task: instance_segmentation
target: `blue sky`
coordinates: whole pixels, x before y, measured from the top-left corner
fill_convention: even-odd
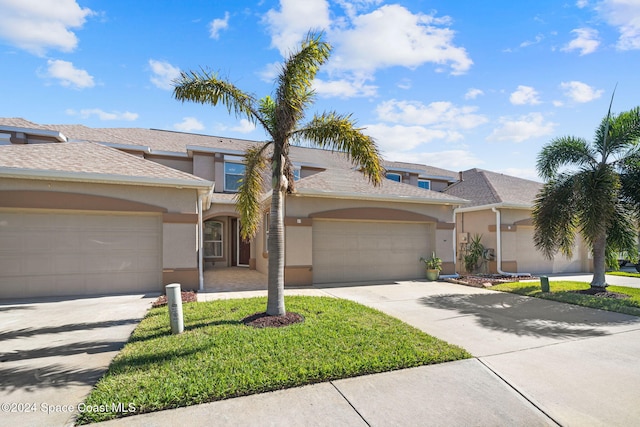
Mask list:
[[[317,101],[310,112],[330,110],[352,114],[367,133],[375,137],[386,159],[422,163],[457,171],[477,167],[537,180],[534,161],[541,147],[555,137],[571,134],[591,140],[597,125],[606,113],[612,90],[618,84],[612,111],[621,112],[640,105],[640,0],[445,1],[319,0],[212,1],[192,0],[0,0],[0,117],[20,117],[42,124],[78,123],[93,127],[138,127],[168,129],[255,140],[265,140],[264,132],[228,114],[225,108],[180,103],[172,98],[171,81],[180,70],[208,69],[219,73],[242,89],[261,97],[272,93],[275,65],[297,46],[309,29],[323,29],[334,48],[332,57],[316,78]]]

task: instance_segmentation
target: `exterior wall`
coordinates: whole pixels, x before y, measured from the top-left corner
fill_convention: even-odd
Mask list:
[[[128,185],[102,184],[22,179],[0,179],[0,190],[39,191],[51,192],[53,198],[68,197],[64,195],[70,193],[76,198],[83,195],[92,196],[100,196],[152,205],[148,208],[163,212],[162,242],[163,276],[163,284],[171,283],[170,275],[177,269],[191,278],[189,282],[182,282],[183,286],[198,286],[196,237],[197,233],[197,190]],[[114,203],[113,208],[109,208],[108,204],[99,208],[105,212],[122,210],[121,203],[107,200],[108,203]],[[38,202],[25,199],[24,204]]]
[[[445,181],[431,180],[431,190],[439,192],[443,191],[448,187],[449,183]]]
[[[549,260],[539,251],[535,247],[533,241],[533,226],[531,222],[531,211],[522,209],[500,209],[501,215],[501,250],[502,260],[501,271],[513,273],[529,273],[533,274],[587,272],[592,269],[587,247],[581,238],[577,237],[573,258],[567,259],[561,254],[556,255],[553,260]],[[479,211],[457,213],[456,218],[457,233],[469,233],[470,239],[476,234],[482,235],[482,244],[487,248],[497,250],[496,215],[492,210],[488,209]],[[457,272],[465,272],[462,257],[461,242],[457,244]],[[487,263],[487,273],[497,273],[498,267],[496,260]]]
[[[312,279],[313,242],[312,238],[313,220],[312,215],[327,211],[343,209],[354,209],[357,213],[375,212],[378,208],[393,210],[395,214],[400,214],[394,219],[387,219],[396,222],[429,222],[434,223],[435,232],[429,238],[434,240],[429,245],[435,249],[437,256],[443,259],[443,274],[454,274],[453,242],[452,206],[438,205],[427,205],[415,203],[396,203],[384,201],[377,201],[338,199],[296,196],[289,196],[286,201],[285,220],[285,284],[289,286],[310,284]],[[376,220],[385,221],[382,217]]]
[[[215,158],[213,154],[193,153],[193,173],[194,175],[207,180],[215,182]]]
[[[152,161],[172,168],[178,170],[188,173],[193,173],[193,162],[191,158],[173,157],[162,156],[146,155],[146,160]]]

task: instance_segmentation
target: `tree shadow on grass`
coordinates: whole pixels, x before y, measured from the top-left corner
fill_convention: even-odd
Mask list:
[[[622,314],[589,309],[568,304],[532,298],[506,293],[496,292],[497,293],[435,295],[421,298],[420,302],[426,306],[453,311],[459,315],[472,316],[479,325],[488,329],[523,336],[537,336],[555,338],[571,338],[604,336],[610,334],[604,327],[640,324],[640,320],[636,317]]]

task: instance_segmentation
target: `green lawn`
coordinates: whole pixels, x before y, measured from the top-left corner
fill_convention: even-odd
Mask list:
[[[381,312],[350,301],[326,297],[286,296],[287,310],[304,315],[304,322],[281,328],[256,329],[242,324],[241,319],[266,308],[266,297],[183,304],[186,331],[180,335],[171,335],[167,307],[151,309],[85,402],[92,407],[114,403],[134,403],[137,413],[155,411],[336,379],[467,358],[472,357],[464,349],[448,344]],[[84,412],[77,422],[83,424],[117,417],[124,414]]]
[[[515,282],[502,284],[491,287],[492,290],[510,292],[528,296],[563,302],[587,307],[640,316],[640,289],[617,286],[611,286],[607,287],[607,291],[625,294],[631,297],[627,299],[622,299],[600,298],[592,296],[572,293],[567,291],[589,289],[589,284],[584,282],[566,281],[550,281],[550,293],[542,293],[539,282]]]
[[[640,273],[635,272],[617,271],[611,271],[606,273],[608,275],[618,276],[629,277],[633,277],[640,278]]]

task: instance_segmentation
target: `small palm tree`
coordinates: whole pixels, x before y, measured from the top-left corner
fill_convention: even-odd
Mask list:
[[[601,291],[607,286],[605,276],[606,267],[614,268],[617,264],[615,253],[625,251],[637,258],[637,227],[640,210],[640,157],[640,107],[617,115],[611,115],[611,105],[609,111],[596,131],[594,140],[590,143],[581,138],[569,136],[554,139],[542,149],[537,160],[537,172],[546,182],[536,198],[533,211],[533,219],[535,228],[534,245],[550,259],[560,250],[566,257],[571,257],[576,233],[580,233],[593,252],[594,271],[591,287],[594,291]]]
[[[302,43],[301,48],[285,61],[277,78],[274,97],[269,96],[259,99],[242,91],[229,82],[210,72],[182,72],[180,77],[175,81],[174,96],[177,100],[216,105],[220,102],[238,117],[243,117],[262,126],[271,139],[263,144],[248,149],[245,154],[245,173],[236,198],[242,224],[242,237],[246,239],[255,236],[260,224],[261,212],[260,196],[265,191],[264,172],[271,164],[271,200],[268,247],[269,258],[267,315],[284,315],[284,238],[283,203],[285,195],[294,191],[294,183],[289,151],[290,143],[303,141],[315,146],[344,152],[358,165],[373,184],[378,186],[383,176],[384,170],[377,146],[372,138],[362,133],[351,116],[330,112],[314,115],[306,124],[302,123],[306,110],[314,101],[313,81],[317,72],[330,56],[331,46],[322,40],[323,34],[310,32]]]

